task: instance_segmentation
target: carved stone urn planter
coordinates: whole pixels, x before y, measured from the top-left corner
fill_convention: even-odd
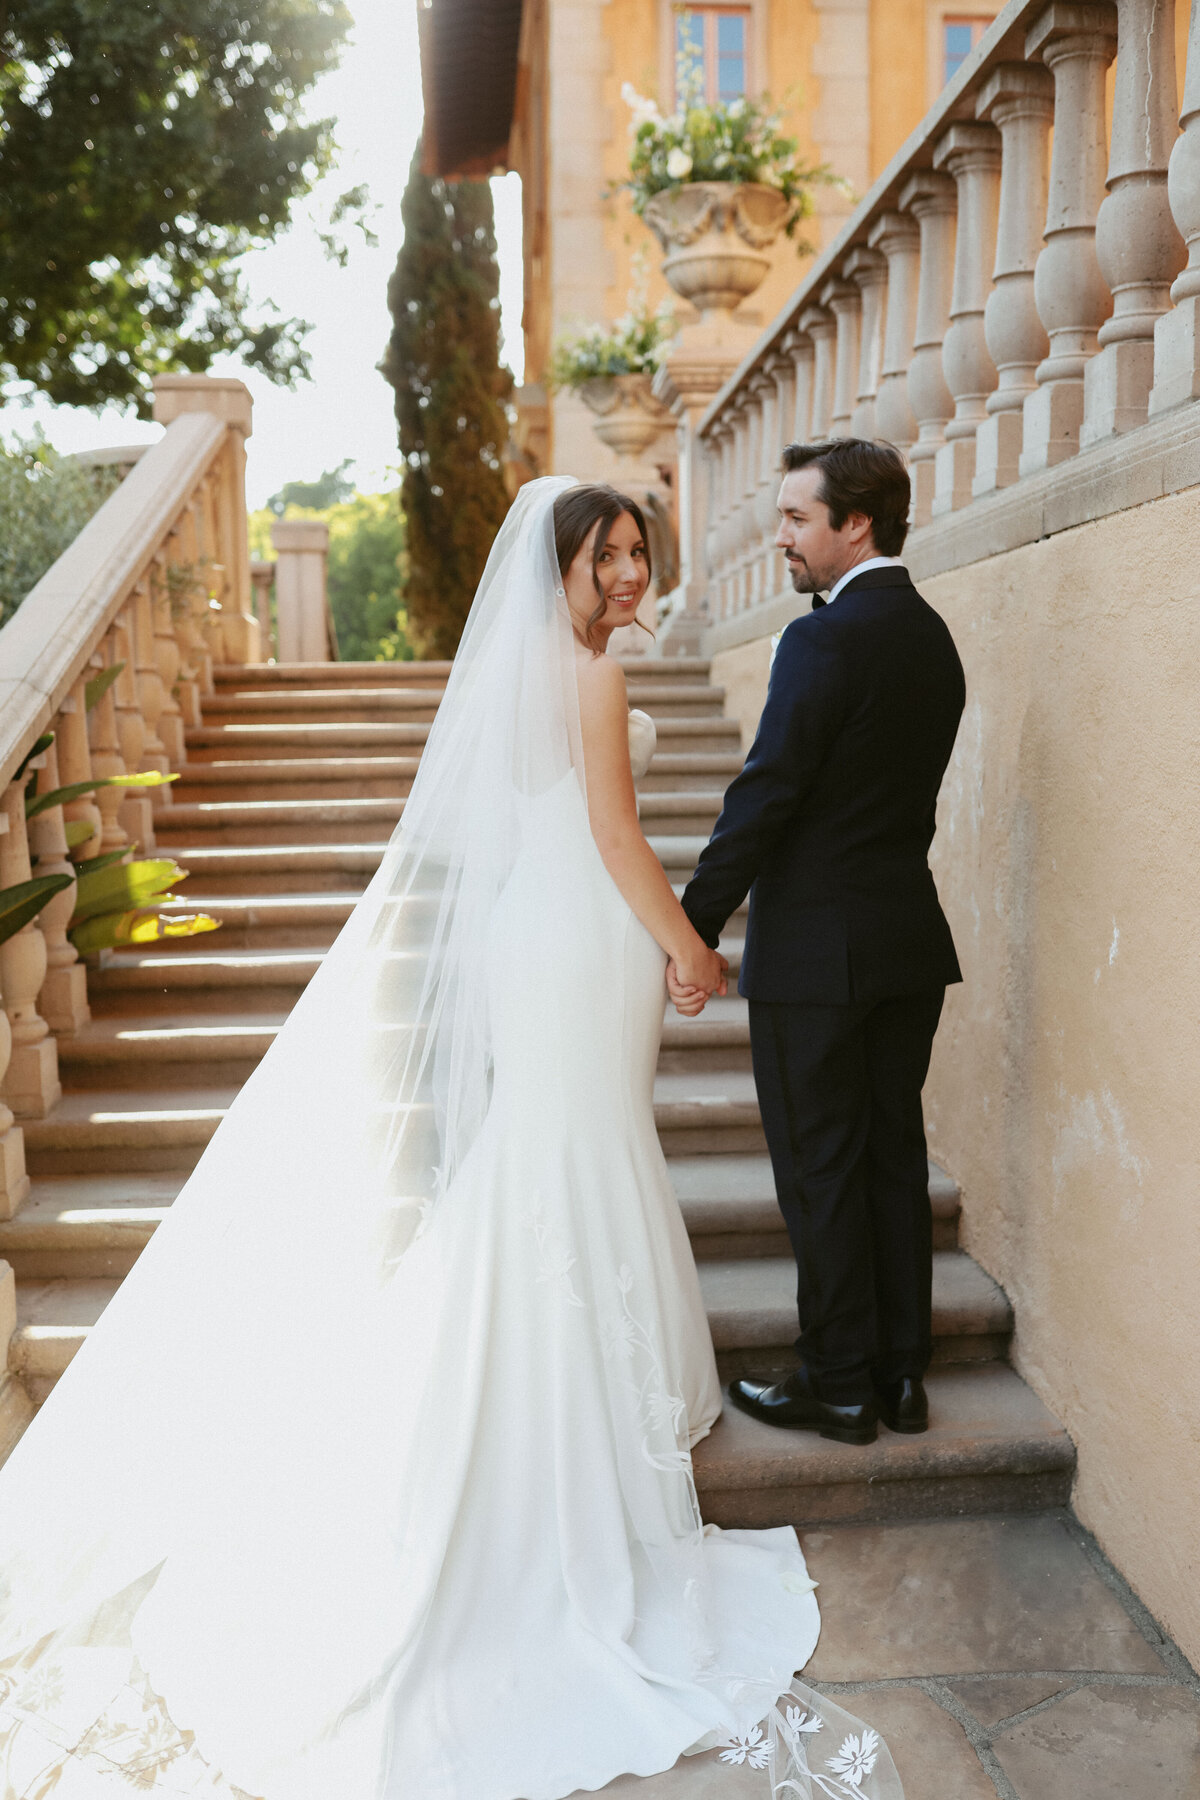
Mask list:
[[[595,377],[579,386],[580,396],[596,416],[592,427],[596,435],[619,456],[636,457],[643,453],[672,421],[672,414],[651,392],[652,377],[645,372]]]
[[[733,311],[760,286],[771,265],[766,253],[788,220],[789,203],[777,189],[763,184],[702,181],[659,192],[646,203],[643,217],[664,250],[663,273],[673,290],[705,314]]]

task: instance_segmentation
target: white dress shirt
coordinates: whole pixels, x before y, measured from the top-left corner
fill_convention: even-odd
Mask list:
[[[826,604],[832,604],[846,583],[868,570],[882,567],[903,566],[903,558],[878,556],[856,564],[838,579],[829,592]]]

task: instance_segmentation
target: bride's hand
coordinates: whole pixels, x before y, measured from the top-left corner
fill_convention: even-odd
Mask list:
[[[669,960],[667,967],[667,984],[670,997],[678,1012],[685,1016],[695,1016],[701,1011],[712,993],[725,994],[728,963],[719,953],[700,943],[695,953]]]

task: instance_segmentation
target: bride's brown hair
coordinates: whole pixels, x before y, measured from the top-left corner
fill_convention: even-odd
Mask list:
[[[585,638],[596,653],[602,648],[593,641],[592,630],[603,616],[607,603],[597,575],[599,560],[615,522],[624,513],[630,514],[638,527],[646,560],[648,586],[653,573],[649,538],[642,510],[634,500],[607,484],[580,484],[561,494],[555,502],[553,511],[556,555],[560,572],[564,577],[594,526],[598,526],[593,554],[593,582],[599,603],[585,625]],[[653,633],[635,617],[634,622],[653,637]]]

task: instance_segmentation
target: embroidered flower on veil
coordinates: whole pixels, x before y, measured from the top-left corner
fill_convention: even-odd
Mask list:
[[[875,1767],[880,1739],[877,1732],[865,1727],[860,1738],[853,1734],[848,1735],[842,1744],[838,1755],[827,1760],[827,1766],[837,1774],[842,1775],[850,1786],[858,1788],[864,1778],[870,1774]]]
[[[818,1715],[810,1713],[806,1714],[803,1708],[789,1705],[786,1710],[786,1724],[794,1739],[798,1734],[810,1734],[818,1732],[823,1728],[823,1722]]]
[[[769,1757],[769,1747],[761,1726],[756,1726],[744,1735],[735,1735],[720,1741],[728,1747],[721,1749],[720,1761],[735,1765],[745,1764],[756,1769],[766,1768]]]

